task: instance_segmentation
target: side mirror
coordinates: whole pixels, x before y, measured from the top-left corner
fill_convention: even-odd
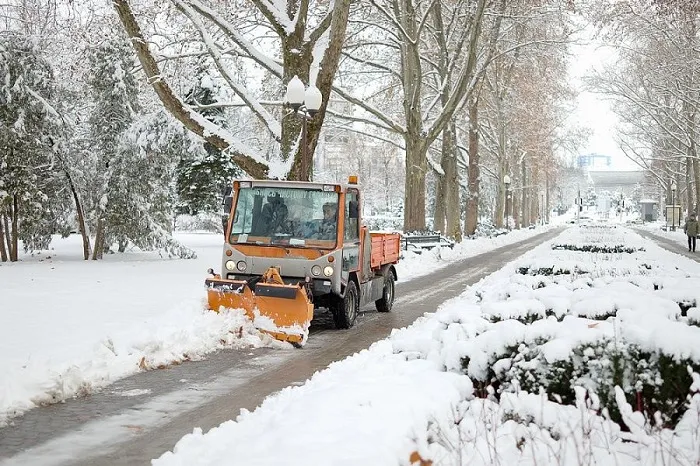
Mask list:
[[[227,216],[230,213],[232,206],[233,197],[231,195],[227,195],[224,199],[222,204],[224,207],[224,212]]]

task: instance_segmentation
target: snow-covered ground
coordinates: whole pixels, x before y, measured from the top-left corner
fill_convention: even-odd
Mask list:
[[[204,311],[205,299],[204,281],[208,267],[220,268],[222,236],[213,234],[181,233],[177,239],[197,252],[199,258],[191,260],[171,260],[162,258],[157,254],[134,251],[106,256],[103,261],[82,261],[80,236],[73,235],[65,239],[55,238],[50,250],[22,256],[20,263],[0,263],[0,425],[12,417],[38,405],[59,401],[72,396],[91,392],[135,372],[188,359],[197,359],[222,347],[289,346],[271,339],[252,328],[241,312],[216,313]],[[432,250],[419,255],[408,252],[398,266],[399,281],[405,281],[426,274],[453,261],[472,256],[541,233],[544,229],[516,231],[494,239],[484,238],[468,241],[452,250]]]
[[[700,297],[700,263],[666,251],[623,227],[573,227],[489,276],[407,328],[394,331],[390,337],[318,373],[301,386],[290,387],[266,399],[260,407],[205,433],[198,429],[183,437],[173,449],[154,461],[156,466],[231,464],[287,464],[291,458],[306,465],[409,464],[409,458],[430,460],[437,465],[545,464],[568,465],[697,465],[700,460],[700,376],[689,368],[700,368],[700,311],[695,307]],[[656,403],[681,415],[669,421],[666,411],[645,418],[641,411]],[[680,393],[680,400],[665,406],[655,391],[671,387]],[[678,365],[665,381],[654,369],[663,357],[666,365]]]

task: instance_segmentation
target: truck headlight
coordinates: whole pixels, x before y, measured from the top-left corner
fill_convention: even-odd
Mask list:
[[[317,276],[321,275],[322,270],[320,266],[318,265],[314,265],[311,269],[311,271],[312,275]]]
[[[225,264],[225,268],[229,271],[231,271],[235,270],[236,266],[234,262],[235,261],[227,261]]]
[[[324,275],[327,277],[328,277],[332,276],[334,271],[333,267],[329,266],[326,266],[323,270]]]
[[[236,269],[237,267],[238,271],[243,272],[246,270],[247,266],[246,262],[242,260],[236,263]]]

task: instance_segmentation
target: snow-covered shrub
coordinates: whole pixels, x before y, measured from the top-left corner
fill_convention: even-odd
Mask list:
[[[221,214],[205,212],[201,212],[195,215],[182,214],[175,217],[175,231],[202,231],[218,233],[223,233],[224,223],[228,219],[224,218],[223,219]]]
[[[478,375],[470,375],[477,396],[493,398],[498,401],[504,393],[516,393],[522,391],[535,394],[546,393],[550,401],[572,406],[576,401],[576,387],[583,387],[589,395],[599,400],[597,408],[600,413],[605,411],[610,419],[624,427],[623,419],[617,405],[614,387],[620,387],[623,391],[627,401],[639,411],[643,412],[648,420],[660,419],[665,427],[673,428],[679,421],[687,408],[687,397],[693,382],[688,367],[697,372],[700,368],[700,363],[686,358],[678,360],[660,351],[649,352],[634,344],[616,342],[611,338],[581,344],[571,350],[570,357],[549,362],[542,347],[553,340],[539,337],[532,341],[524,341],[506,347],[501,351],[490,356],[487,373]],[[470,358],[465,356],[462,360],[463,371],[469,375]]]
[[[589,230],[572,228],[559,240],[543,247],[541,252],[519,260],[495,285],[479,285],[470,293],[480,321],[467,320],[462,316],[459,321],[471,328],[462,332],[466,339],[459,345],[459,369],[472,380],[476,395],[498,401],[508,393],[544,393],[551,402],[572,406],[577,401],[577,386],[595,401],[596,411],[627,429],[615,387],[619,387],[626,405],[643,416],[649,426],[660,425],[673,428],[683,416],[693,380],[687,369],[700,370],[700,353],[693,344],[700,336],[695,329],[700,323],[700,312],[695,308],[700,292],[696,291],[699,277],[689,275],[674,264],[648,252],[642,239],[627,230],[598,228]]]
[[[572,272],[570,269],[552,266],[553,267],[542,267],[536,268],[528,266],[523,267],[519,267],[516,272],[523,275],[541,275],[546,276],[567,274],[571,274]]]
[[[642,248],[629,247],[621,244],[609,245],[585,244],[556,244],[552,246],[552,250],[563,250],[578,251],[582,252],[614,254],[625,253],[630,254],[639,251],[645,250]]]
[[[403,231],[403,217],[399,217],[386,215],[373,215],[371,216],[364,216],[362,220],[369,230],[374,231]]]

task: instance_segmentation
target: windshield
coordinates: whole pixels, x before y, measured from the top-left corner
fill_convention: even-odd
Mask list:
[[[297,188],[264,187],[266,188],[240,188],[230,238],[230,243],[275,244],[304,247],[334,248],[336,244],[338,193]]]

